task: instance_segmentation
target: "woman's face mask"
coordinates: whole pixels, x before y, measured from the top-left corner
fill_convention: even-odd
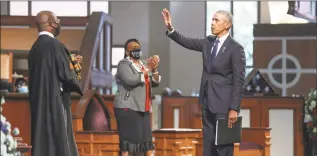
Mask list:
[[[142,52],[141,48],[139,44],[135,42],[132,42],[128,44],[128,48],[127,49],[128,52],[130,57],[134,59],[140,59],[141,55],[142,57]]]
[[[131,51],[130,54],[132,58],[136,59],[140,59],[141,55],[142,57],[142,53],[141,49],[135,49]]]

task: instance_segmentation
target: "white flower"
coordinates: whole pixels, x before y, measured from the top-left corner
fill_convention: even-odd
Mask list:
[[[6,123],[6,118],[2,115],[1,114],[0,120],[2,123]]]
[[[0,137],[1,140],[0,142],[1,144],[2,145],[3,145],[6,139],[6,136],[2,130],[0,135],[1,139]]]
[[[5,100],[3,96],[2,95],[1,102],[0,101],[1,105],[5,103]]]
[[[310,110],[312,110],[316,107],[313,107],[311,104],[309,107]]]
[[[306,114],[304,120],[305,123],[307,123],[311,121],[312,121],[312,117],[310,115]]]
[[[317,133],[317,128],[316,126],[313,130],[313,133]]]
[[[14,128],[12,132],[14,136],[15,135],[16,136],[20,134],[20,132],[18,128]]]
[[[315,92],[317,92],[316,89],[313,93],[313,94],[315,98],[317,93]]]
[[[316,106],[316,101],[314,100],[312,100],[311,103],[310,103],[313,108],[317,107]]]
[[[1,144],[1,156],[6,156],[7,154],[7,147],[3,144]]]

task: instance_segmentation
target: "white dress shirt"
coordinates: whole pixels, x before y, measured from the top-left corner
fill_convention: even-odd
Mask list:
[[[228,33],[219,38],[216,39],[220,41],[219,42],[218,44],[216,56],[217,56],[218,53],[223,44],[228,37],[229,35],[229,31]],[[211,50],[212,53],[213,49],[214,45]]]
[[[43,35],[47,35],[53,38],[54,38],[54,35],[51,33],[47,31],[41,31],[40,33],[39,31],[39,36]]]

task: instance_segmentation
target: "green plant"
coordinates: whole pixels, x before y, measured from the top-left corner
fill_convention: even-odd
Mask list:
[[[317,140],[317,109],[316,105],[317,101],[316,89],[311,89],[311,90],[308,95],[305,101],[305,123],[307,123],[307,130],[309,134],[310,138],[316,138]]]

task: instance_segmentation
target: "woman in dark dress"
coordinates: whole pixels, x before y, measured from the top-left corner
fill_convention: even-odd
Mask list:
[[[118,90],[114,100],[114,109],[118,127],[120,143],[120,149],[122,156],[127,156],[131,153],[146,153],[146,155],[151,155],[151,151],[155,148],[152,141],[152,131],[151,127],[150,114],[152,110],[151,104],[152,102],[152,87],[158,86],[161,78],[157,69],[159,61],[159,56],[154,56],[145,61],[140,60],[140,58],[142,53],[140,43],[135,39],[129,39],[125,45],[125,58],[119,62],[117,72],[115,76]]]

